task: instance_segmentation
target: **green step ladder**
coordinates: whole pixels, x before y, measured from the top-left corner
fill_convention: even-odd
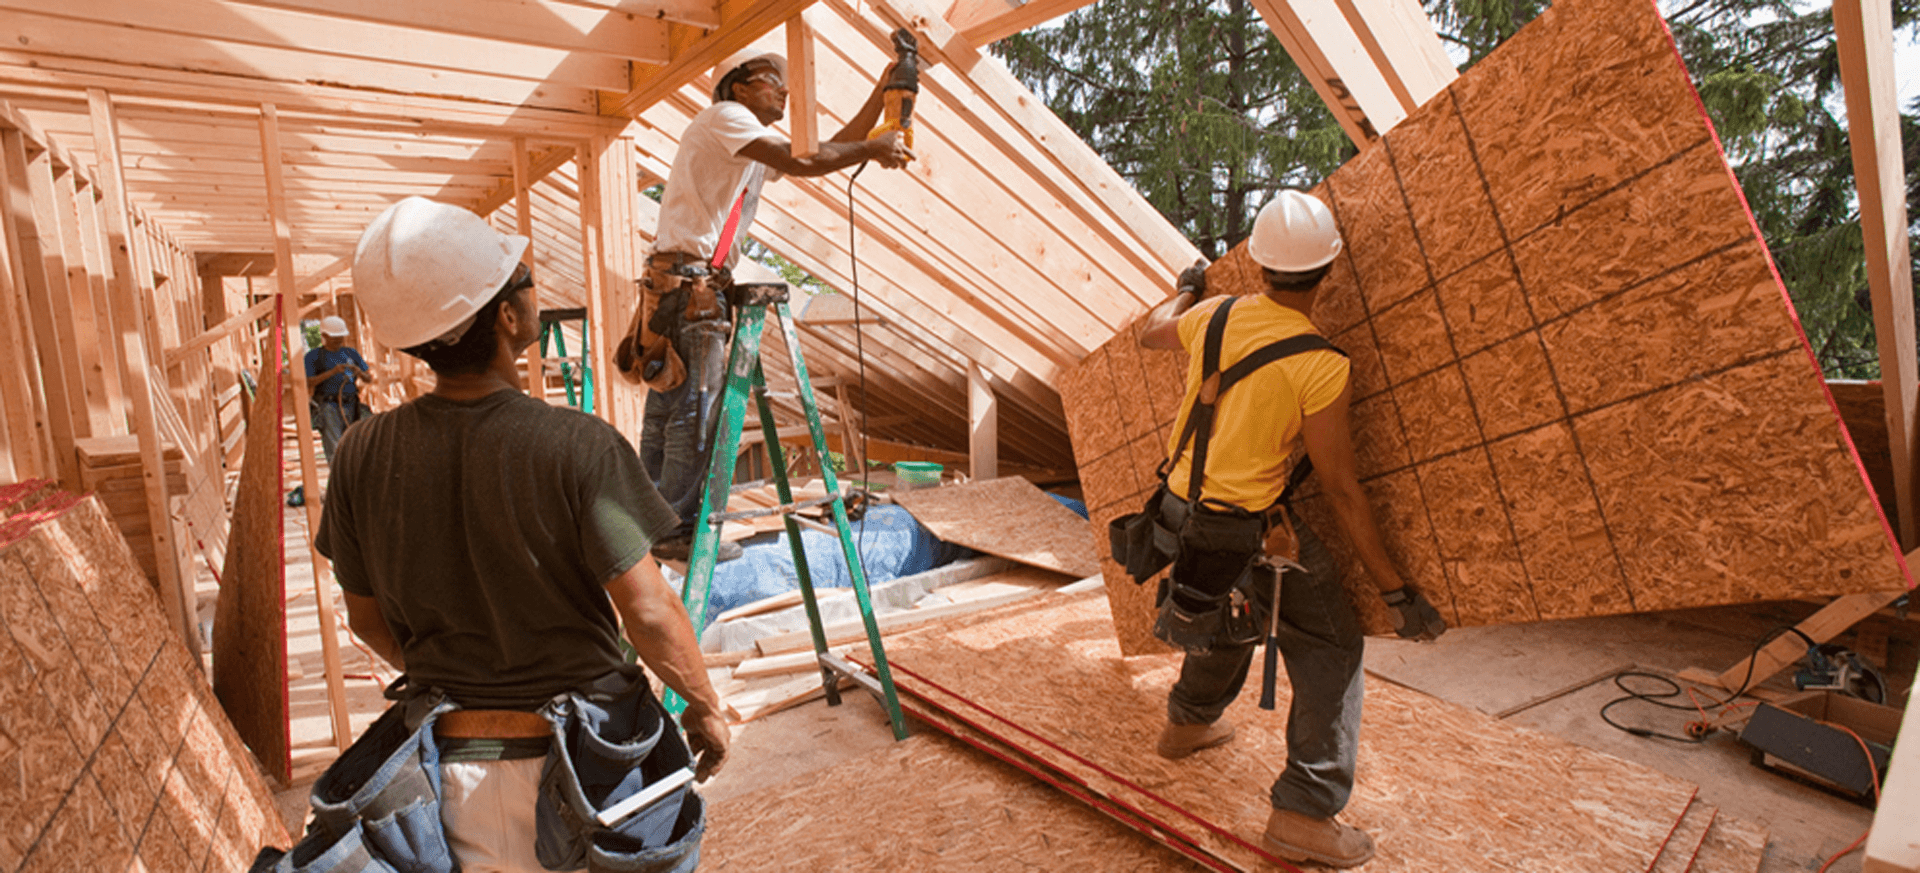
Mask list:
[[[735,314],[724,393],[714,439],[712,459],[692,542],[691,557],[681,596],[697,637],[703,631],[723,522],[776,513],[782,513],[828,704],[840,705],[839,680],[844,676],[865,687],[882,701],[897,741],[908,735],[875,617],[859,551],[849,525],[845,496],[835,475],[818,409],[788,305],[789,287],[784,282],[734,285],[727,293]],[[829,504],[868,639],[874,669],[871,675],[830,652],[794,510]],[[768,308],[773,308],[787,348],[827,493],[826,497],[795,504],[761,366],[760,349]],[[750,392],[756,405],[780,507],[730,514],[723,513],[734,475]],[[665,705],[676,715],[684,710],[686,702],[668,690]]]
[[[543,309],[540,314],[541,327],[538,339],[541,358],[548,358],[549,340],[556,347],[559,366],[568,405],[589,414],[593,413],[594,404],[590,351],[588,346],[590,333],[588,327],[587,314],[584,308],[566,309]],[[561,322],[576,320],[581,322],[580,332],[582,348],[580,372],[577,378],[569,357]],[[541,398],[545,398],[545,386],[539,386]],[[576,383],[580,392],[576,396]]]

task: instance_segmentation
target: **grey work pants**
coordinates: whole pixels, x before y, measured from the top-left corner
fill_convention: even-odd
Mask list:
[[[1340,584],[1339,574],[1323,544],[1308,528],[1296,522],[1295,530],[1300,542],[1300,562],[1309,573],[1288,573],[1282,586],[1278,635],[1280,653],[1292,691],[1286,731],[1287,765],[1270,788],[1272,806],[1317,818],[1329,818],[1339,813],[1349,800],[1354,781],[1363,692],[1362,663],[1364,640],[1357,618]],[[1206,655],[1187,655],[1168,699],[1168,720],[1178,724],[1206,724],[1217,720],[1243,689],[1257,646],[1218,647]],[[1163,507],[1170,526],[1184,521],[1186,504],[1172,497]]]

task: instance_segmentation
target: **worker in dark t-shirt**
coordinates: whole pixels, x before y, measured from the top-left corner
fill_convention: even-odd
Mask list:
[[[469,211],[412,196],[386,211],[366,229],[352,266],[356,293],[377,340],[427,361],[437,377],[433,392],[355,426],[341,439],[317,541],[343,587],[352,630],[382,657],[406,671],[409,688],[434,688],[465,710],[493,710],[486,723],[509,724],[557,698],[623,673],[620,626],[642,662],[689,704],[681,720],[702,781],[720,768],[730,736],[684,608],[648,553],[654,539],[673,530],[678,520],[653,487],[631,445],[610,424],[571,409],[550,406],[522,393],[515,361],[540,329],[533,278],[521,261],[528,239],[501,234]],[[533,848],[542,757],[483,760],[444,755],[440,764],[441,816],[455,858],[468,871],[542,870]]]

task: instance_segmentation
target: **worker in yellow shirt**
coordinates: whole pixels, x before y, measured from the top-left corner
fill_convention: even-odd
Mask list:
[[[1285,767],[1271,788],[1272,813],[1262,839],[1266,849],[1290,860],[1351,868],[1375,853],[1370,835],[1335,820],[1353,790],[1362,698],[1362,630],[1325,549],[1309,529],[1290,523],[1284,502],[1300,439],[1321,488],[1354,552],[1378,587],[1401,637],[1431,641],[1447,626],[1419,589],[1407,584],[1387,553],[1372,510],[1358,481],[1349,422],[1349,364],[1343,353],[1318,336],[1308,318],[1316,291],[1343,246],[1332,213],[1311,194],[1283,189],[1259,212],[1247,248],[1269,283],[1264,294],[1237,298],[1226,294],[1196,304],[1204,292],[1204,262],[1183,273],[1177,295],[1150,313],[1141,346],[1190,352],[1183,411],[1173,430],[1158,523],[1179,536],[1168,583],[1163,583],[1155,634],[1187,650],[1179,678],[1169,693],[1168,719],[1157,751],[1175,759],[1231,741],[1235,728],[1220,716],[1244,686],[1261,635],[1274,637],[1292,688]]]

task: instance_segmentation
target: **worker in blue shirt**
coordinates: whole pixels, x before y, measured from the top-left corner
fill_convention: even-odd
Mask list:
[[[348,425],[373,415],[371,409],[363,403],[358,392],[357,380],[372,377],[359,351],[345,345],[348,329],[344,319],[331,315],[321,322],[322,347],[309,351],[304,360],[310,392],[314,425],[321,433],[323,451],[331,466],[336,445]]]

